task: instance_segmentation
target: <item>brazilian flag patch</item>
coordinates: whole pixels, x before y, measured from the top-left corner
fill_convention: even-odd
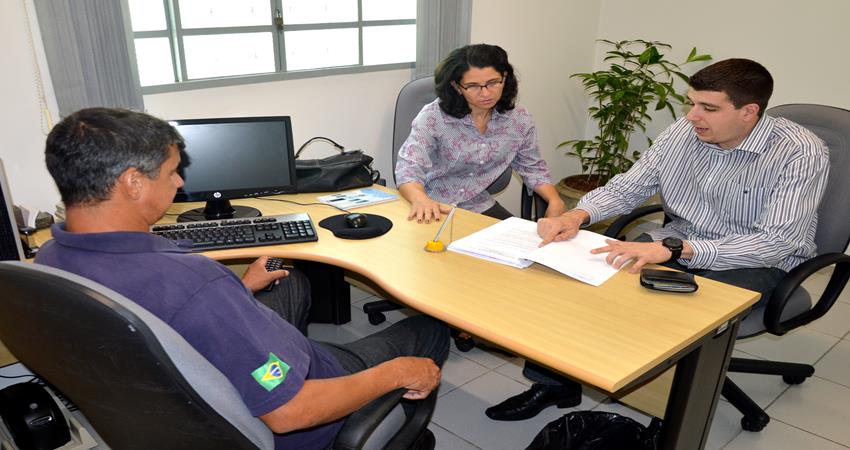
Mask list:
[[[285,380],[287,374],[291,367],[285,363],[272,353],[269,353],[269,357],[267,362],[258,368],[254,370],[251,374],[256,381],[264,388],[268,391],[271,391]]]

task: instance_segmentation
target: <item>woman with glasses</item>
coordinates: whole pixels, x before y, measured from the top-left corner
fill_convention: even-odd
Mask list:
[[[537,133],[532,118],[526,109],[515,105],[518,85],[506,52],[497,45],[477,44],[456,49],[437,66],[435,73],[436,100],[424,107],[413,121],[410,134],[399,151],[395,171],[400,193],[412,204],[408,219],[427,224],[448,212],[447,203],[503,220],[513,215],[491,197],[486,188],[510,166],[522,177],[524,182],[548,202],[546,217],[554,217],[562,214],[564,205],[553,185],[546,163],[539,155]]]

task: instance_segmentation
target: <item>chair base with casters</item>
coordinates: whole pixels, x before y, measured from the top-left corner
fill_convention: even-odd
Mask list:
[[[23,364],[71,399],[110,447],[126,449],[170,448],[227,449],[273,449],[273,433],[257,418],[252,416],[229,380],[170,327],[145,309],[110,289],[74,274],[37,264],[5,261],[0,266],[0,339]],[[349,416],[333,444],[334,449],[382,448],[387,449],[407,449],[421,442],[436,402],[436,391],[428,399],[413,403],[409,416],[401,406],[404,390],[396,390],[377,399]]]

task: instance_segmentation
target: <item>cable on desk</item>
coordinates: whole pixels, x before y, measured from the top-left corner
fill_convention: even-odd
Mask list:
[[[272,198],[259,197],[256,199],[270,201],[275,201],[293,204],[301,206],[315,206],[313,205],[332,207],[341,211],[347,214],[351,213],[350,211],[339,207],[335,205],[318,202],[308,203],[301,203],[289,200]]]

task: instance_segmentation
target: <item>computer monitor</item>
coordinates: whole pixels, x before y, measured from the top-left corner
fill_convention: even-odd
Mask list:
[[[232,206],[228,200],[296,192],[296,182],[291,123],[289,116],[267,117],[220,118],[175,120],[170,122],[184,138],[185,148],[181,154],[181,164],[179,171],[186,184],[175,195],[175,202],[207,201],[206,206],[185,212],[178,217],[178,222],[232,218],[255,217],[262,215],[258,209],[244,206]]]
[[[7,183],[2,160],[0,160],[0,260],[23,260],[25,257],[13,211],[13,205],[9,188]]]

